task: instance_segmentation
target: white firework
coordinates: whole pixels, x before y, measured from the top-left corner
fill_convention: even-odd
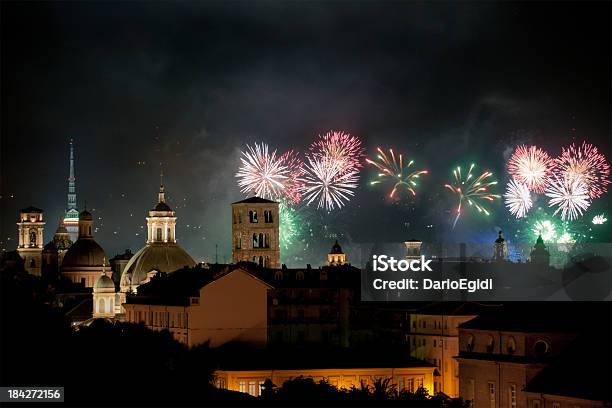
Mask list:
[[[600,215],[595,215],[592,220],[592,223],[595,225],[600,225],[604,224],[607,220],[607,219],[604,214],[598,214]]]
[[[509,211],[517,218],[523,218],[532,206],[532,199],[528,188],[525,184],[519,183],[512,179],[511,179],[507,185],[506,191],[504,195],[505,203]]]
[[[290,170],[284,163],[282,156],[276,156],[276,149],[270,153],[267,145],[263,143],[259,144],[255,143],[254,147],[247,145],[247,150],[242,152],[241,165],[236,175],[238,179],[238,184],[243,193],[247,193],[254,194],[259,197],[270,199],[279,199],[285,187],[284,183],[290,176]]]
[[[549,203],[549,207],[558,206],[553,215],[561,212],[561,220],[574,220],[583,215],[583,213],[590,205],[590,198],[588,192],[588,187],[581,177],[561,177],[555,176],[549,180],[545,195],[550,198]]]
[[[308,162],[305,166],[304,185],[303,189],[304,197],[308,205],[314,201],[317,201],[317,209],[324,208],[329,212],[335,208],[341,208],[354,194],[353,189],[357,188],[358,176],[358,170],[347,170],[342,162],[328,156],[320,157],[307,157]]]

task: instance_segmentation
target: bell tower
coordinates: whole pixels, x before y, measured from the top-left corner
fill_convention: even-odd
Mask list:
[[[280,268],[279,220],[279,203],[258,197],[252,197],[232,204],[232,260],[234,264],[243,261],[253,262],[261,266],[269,268]]]
[[[28,207],[20,211],[20,216],[18,226],[19,239],[17,251],[24,260],[24,265],[27,272],[33,275],[41,276],[42,256],[44,238],[43,233],[45,223],[43,217],[43,210],[35,207]]]
[[[176,244],[176,236],[175,234],[177,218],[175,213],[166,202],[165,195],[165,188],[163,184],[163,172],[160,176],[160,188],[158,194],[158,202],[156,206],[149,211],[149,216],[146,218],[147,222],[147,244]]]

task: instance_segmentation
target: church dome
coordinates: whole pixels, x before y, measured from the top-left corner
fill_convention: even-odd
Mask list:
[[[121,282],[122,287],[133,285],[139,285],[142,281],[147,279],[147,274],[153,270],[160,272],[173,272],[186,267],[192,267],[197,264],[188,253],[175,243],[150,243],[138,251],[130,260],[126,266],[122,275]]]
[[[70,246],[63,259],[62,268],[71,267],[99,267],[105,263],[106,256],[104,251],[100,245],[92,239],[80,239]]]
[[[343,254],[342,248],[341,247],[337,240],[336,240],[330,252],[330,254]]]
[[[111,278],[109,278],[106,274],[102,274],[96,281],[93,287],[93,291],[97,293],[105,292],[109,293],[110,292],[115,292],[115,287],[114,283]]]
[[[79,215],[79,219],[82,220],[89,220],[89,221],[93,220],[93,217],[91,213],[86,210],[83,210]]]

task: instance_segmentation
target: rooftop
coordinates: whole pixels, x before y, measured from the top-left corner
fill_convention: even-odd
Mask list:
[[[275,201],[270,200],[255,196],[243,200],[232,203],[232,204],[251,203],[272,203],[277,204],[277,202]]]

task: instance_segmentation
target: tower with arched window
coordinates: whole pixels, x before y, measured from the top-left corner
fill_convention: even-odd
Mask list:
[[[280,268],[279,220],[279,206],[277,202],[257,197],[252,197],[232,204],[232,259],[234,263],[242,261],[249,261],[268,268]]]
[[[18,224],[18,230],[19,238],[17,251],[24,260],[24,265],[27,272],[33,275],[41,276],[42,253],[44,244],[43,233],[45,223],[43,216],[43,210],[32,206],[21,210]]]

